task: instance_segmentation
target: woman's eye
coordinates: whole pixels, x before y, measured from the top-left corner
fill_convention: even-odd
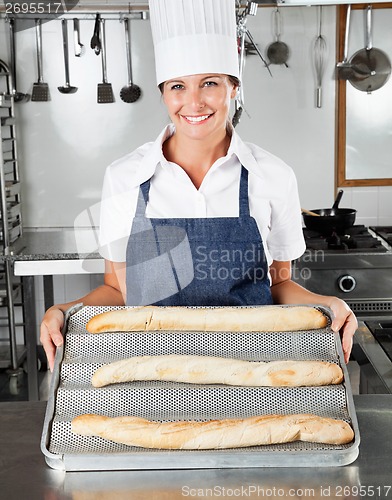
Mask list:
[[[205,86],[216,86],[217,84],[216,82],[212,81],[207,81],[206,83],[205,81]]]
[[[183,85],[179,84],[175,84],[171,86],[171,90],[178,90],[183,88]]]

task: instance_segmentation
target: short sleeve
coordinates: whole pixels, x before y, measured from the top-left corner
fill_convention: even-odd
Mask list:
[[[297,183],[295,175],[292,169],[288,167],[285,182],[282,186],[283,196],[279,197],[272,205],[271,224],[267,242],[269,251],[273,260],[282,261],[290,261],[298,258],[304,253],[306,246],[303,235],[301,211]]]
[[[109,166],[106,170],[103,183],[100,211],[99,252],[103,258],[116,262],[126,262],[126,249],[129,236],[136,207],[138,187],[127,187],[126,181],[113,166]]]

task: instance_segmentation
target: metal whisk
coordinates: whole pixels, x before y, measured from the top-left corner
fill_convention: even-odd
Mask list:
[[[319,24],[318,35],[316,38],[314,45],[314,64],[316,75],[316,104],[317,108],[321,108],[322,102],[322,81],[325,69],[325,63],[327,52],[327,44],[325,38],[321,35],[322,29],[322,6],[319,6]]]

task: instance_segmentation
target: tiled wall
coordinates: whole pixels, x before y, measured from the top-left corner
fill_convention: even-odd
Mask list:
[[[356,224],[363,224],[367,226],[376,225],[392,225],[392,186],[371,186],[363,187],[343,188],[344,194],[340,204],[341,208],[352,208],[357,209]]]

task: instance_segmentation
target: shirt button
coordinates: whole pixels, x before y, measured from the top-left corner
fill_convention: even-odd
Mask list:
[[[206,206],[205,199],[202,193],[198,193],[197,196],[197,207],[198,215],[199,217],[203,217],[206,216]]]

